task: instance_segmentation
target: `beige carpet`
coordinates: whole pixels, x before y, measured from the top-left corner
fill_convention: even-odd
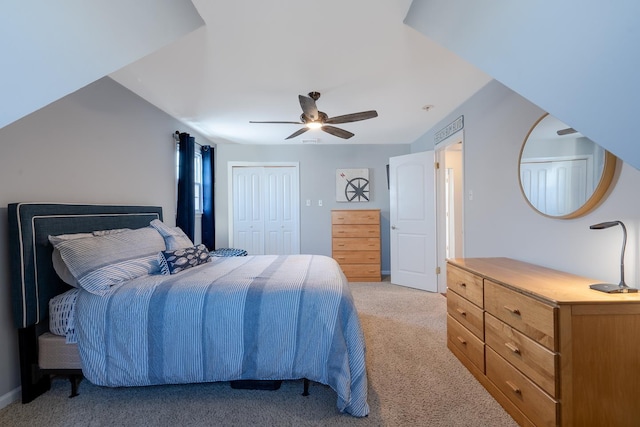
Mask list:
[[[335,392],[323,385],[312,383],[309,397],[302,397],[302,381],[286,381],[278,391],[252,391],[231,389],[227,383],[111,389],[94,386],[85,380],[81,383],[78,397],[69,400],[69,383],[63,379],[54,380],[51,391],[28,404],[13,403],[0,411],[0,426],[250,426],[459,426],[516,426],[512,419],[446,348],[446,299],[441,295],[382,283],[352,283],[351,288],[361,317],[366,339],[370,413],[367,418],[356,418],[337,412]]]

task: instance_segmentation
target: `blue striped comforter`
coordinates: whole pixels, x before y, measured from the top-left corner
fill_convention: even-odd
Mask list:
[[[368,415],[364,337],[348,284],[337,263],[329,257],[312,255],[264,256],[213,258],[212,262],[170,276],[148,275],[116,285],[103,297],[83,291],[79,294],[76,307],[76,327],[78,331],[78,344],[85,377],[94,384],[114,387],[177,383],[225,381],[243,379],[265,380],[305,378],[328,385],[336,392],[338,410],[357,416]]]

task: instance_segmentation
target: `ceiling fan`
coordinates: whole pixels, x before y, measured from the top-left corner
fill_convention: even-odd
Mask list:
[[[571,128],[564,128],[566,129],[561,129],[556,132],[558,136],[560,136],[576,133],[578,132],[575,129]]]
[[[294,138],[311,129],[320,129],[332,135],[345,139],[351,138],[354,134],[348,131],[336,127],[331,125],[360,121],[378,117],[377,111],[373,110],[337,116],[329,118],[326,113],[319,111],[316,105],[316,101],[320,98],[320,92],[310,92],[307,96],[299,95],[299,100],[303,113],[301,114],[299,122],[289,121],[250,121],[250,123],[294,124],[301,124],[305,126],[284,139],[289,139]]]

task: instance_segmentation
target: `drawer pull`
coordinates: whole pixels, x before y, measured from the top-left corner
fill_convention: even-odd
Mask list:
[[[466,345],[467,344],[466,340],[462,337],[461,336],[457,336],[458,341],[463,345]]]
[[[466,286],[466,283],[463,282],[459,284],[460,287],[465,288],[466,288],[467,284]]]
[[[506,383],[511,389],[515,394],[521,395],[522,393],[521,389],[511,382],[510,381],[506,381]]]
[[[466,318],[466,311],[462,310],[464,309],[458,308],[456,310],[461,316],[465,316]]]
[[[510,307],[505,305],[504,308],[514,314],[520,316],[521,314],[520,310],[519,309]]]
[[[506,343],[505,342],[505,346],[514,353],[519,355],[520,353],[521,355],[520,349],[513,343],[508,343],[510,342]]]
[[[337,246],[342,247],[346,246],[344,245],[346,244],[337,244]]]

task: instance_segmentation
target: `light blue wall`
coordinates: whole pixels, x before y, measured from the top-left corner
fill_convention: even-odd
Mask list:
[[[60,98],[153,52],[204,25],[203,21],[192,2],[180,0],[140,0],[133,2],[125,0],[94,0],[90,2],[54,1],[3,2],[0,17],[0,54],[3,58],[2,76],[0,83],[3,105],[0,109],[0,128],[39,109]]]
[[[198,135],[109,78],[103,78],[5,127],[0,130],[0,285],[0,403],[0,408],[18,395],[14,393],[19,386],[19,371],[17,337],[11,316],[7,224],[7,204],[14,202],[57,202],[158,205],[163,207],[165,222],[175,224],[175,150],[172,135],[176,129]]]
[[[620,161],[612,188],[603,203],[585,217],[569,220],[551,219],[536,213],[526,202],[519,186],[518,167],[520,149],[531,127],[545,112],[538,107],[494,80],[486,86],[439,124],[412,145],[412,152],[422,151],[433,147],[434,134],[460,115],[464,115],[464,151],[463,155],[465,196],[464,207],[464,235],[465,257],[506,256],[613,283],[618,283],[622,234],[619,228],[596,231],[589,229],[589,225],[604,221],[621,220],[626,224],[629,233],[625,263],[625,276],[629,285],[640,287],[639,253],[640,231],[640,200],[637,196],[637,190],[640,186],[640,171]],[[473,191],[473,200],[469,200],[468,191]]]
[[[637,71],[640,66],[637,44],[640,39],[640,26],[636,23],[640,12],[640,2],[633,0],[600,1],[590,0],[544,0],[528,1],[494,0],[487,2],[476,2],[465,0],[414,0],[404,21],[446,49],[451,51],[593,140],[635,167],[640,167],[640,145],[629,141],[629,135],[635,135],[640,87]]]

